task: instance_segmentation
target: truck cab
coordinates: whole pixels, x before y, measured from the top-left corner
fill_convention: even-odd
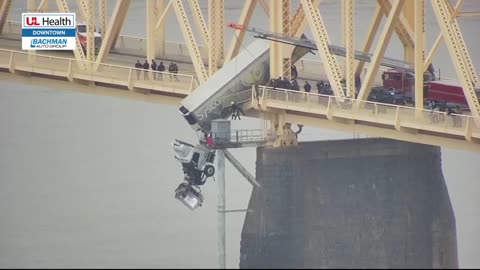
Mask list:
[[[82,47],[83,52],[86,53],[87,43],[87,27],[86,23],[81,22],[76,24],[77,35],[79,38],[80,43]],[[102,43],[102,35],[98,32],[96,28],[94,28],[94,38],[95,50],[95,54],[98,54],[100,48]]]
[[[413,102],[414,98],[415,78],[415,74],[410,72],[404,72],[396,69],[392,69],[382,73],[382,81],[384,89],[393,89],[396,94],[404,96],[405,100],[409,102]],[[423,76],[424,84],[424,96],[426,96],[426,91],[428,87],[430,81],[435,80],[430,72],[425,72]]]

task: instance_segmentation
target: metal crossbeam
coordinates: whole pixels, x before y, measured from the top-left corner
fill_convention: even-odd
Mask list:
[[[173,0],[174,9],[181,29],[189,52],[198,78],[201,83],[205,82],[208,78],[208,74],[203,64],[201,57],[200,52],[196,43],[193,33],[189,24],[187,16],[181,0]]]
[[[106,7],[106,0],[98,0],[98,14],[100,21],[100,27],[102,36],[104,36],[106,31],[107,26]]]
[[[355,53],[354,44],[354,0],[344,0],[345,2],[344,8],[345,18],[344,26],[345,26],[343,33],[346,44],[346,82],[347,92],[349,97],[355,97],[355,81],[354,58]]]
[[[425,34],[425,11],[424,0],[416,0],[414,4],[414,18],[415,40],[414,56],[415,70],[415,108],[420,110],[416,110],[417,114],[421,114],[421,109],[423,109],[424,100],[423,87],[424,62]]]
[[[202,13],[198,0],[190,0],[189,2],[191,7],[192,13],[196,23],[198,29],[204,42],[207,46],[210,44],[209,39],[209,33],[204,19]]]
[[[449,1],[442,1],[446,7],[448,12],[451,19],[450,25],[456,38],[455,40],[459,49],[460,50],[469,76],[472,81],[476,84],[480,83],[480,81],[472,61],[466,45],[456,17],[453,13],[459,9],[454,9]]]
[[[77,34],[76,41],[76,47],[74,51],[73,50],[76,59],[77,64],[81,69],[85,70],[88,68],[86,63],[86,59],[81,46],[78,35]],[[65,13],[69,13],[69,9],[66,0],[56,0],[57,6],[60,12]]]
[[[242,44],[245,36],[245,32],[237,29],[234,33],[228,50],[225,56],[225,63],[229,61],[238,54]],[[258,2],[258,0],[246,0],[243,7],[239,20],[238,24],[248,26],[250,23],[253,13]]]
[[[399,17],[396,24],[395,23],[394,29],[401,41],[404,46],[409,50],[413,50],[414,46],[413,35],[413,31],[410,25],[403,14],[399,12]],[[377,0],[378,5],[380,5],[381,9],[385,16],[389,16],[392,6],[389,0]],[[408,54],[405,60],[410,62],[414,59],[407,59],[409,58]],[[396,0],[399,1],[406,1],[404,0]]]
[[[118,35],[120,31],[126,16],[131,0],[117,0],[109,23],[107,28],[104,32],[102,43],[96,60],[95,69],[96,70],[99,64],[103,62],[108,56],[109,52],[114,40],[114,37]]]
[[[87,27],[87,46],[86,50],[87,54],[87,61],[91,63],[95,61],[95,41],[94,43],[95,34],[94,1],[95,0],[85,0],[86,2],[86,7],[87,7],[85,15],[86,15]]]
[[[458,45],[457,40],[460,35],[456,28],[451,26],[451,15],[446,4],[443,0],[432,0],[432,6],[436,17],[441,29],[446,42],[449,53],[462,86],[468,105],[473,116],[479,116],[480,106],[474,87],[474,82],[471,77],[468,66],[465,62],[464,54],[465,50]]]
[[[48,5],[49,1],[47,0],[42,0],[38,6],[36,12],[44,12],[48,7]]]
[[[378,44],[374,54],[370,65],[365,76],[364,82],[363,82],[357,98],[361,100],[366,100],[369,94],[375,78],[376,73],[377,73],[383,57],[387,46],[390,40],[394,27],[394,26],[405,3],[405,1],[396,1],[393,6],[388,17],[383,30],[379,38],[379,44]]]
[[[381,7],[377,4],[375,8],[374,15],[367,31],[367,36],[365,40],[362,48],[362,52],[366,54],[370,52],[376,34],[381,23],[383,14],[382,13]],[[358,61],[356,64],[356,73],[361,74],[362,71],[365,64],[365,61]]]
[[[209,60],[208,64],[209,72],[210,76],[214,74],[217,70],[218,66],[222,64],[224,57],[224,0],[217,0],[208,2],[209,24],[208,46],[209,48],[208,52]]]
[[[12,0],[5,0],[0,3],[0,33],[1,35],[4,26],[7,19],[7,16],[11,7]]]
[[[301,0],[301,3],[304,9],[306,16],[307,22],[308,20],[310,26],[322,60],[326,68],[325,69],[333,90],[336,96],[341,97],[345,96],[342,88],[341,81],[342,76],[337,62],[335,58],[329,51],[329,44],[328,35],[319,12],[318,8],[314,6],[310,0]]]

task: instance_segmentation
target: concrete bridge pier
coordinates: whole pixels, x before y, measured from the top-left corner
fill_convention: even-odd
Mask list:
[[[418,144],[385,139],[358,139],[348,140],[300,143],[297,147],[275,148],[258,148],[256,176],[262,188],[254,188],[249,205],[253,212],[247,213],[242,233],[240,268],[458,268],[455,218],[441,168],[441,152],[439,147]]]

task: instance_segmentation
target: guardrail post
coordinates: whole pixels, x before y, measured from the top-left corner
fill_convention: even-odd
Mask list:
[[[133,91],[134,90],[132,76],[132,72],[133,72],[132,68],[129,68],[129,72],[128,81],[127,83],[129,91]]]
[[[465,139],[469,142],[471,142],[472,129],[471,124],[472,124],[471,121],[471,117],[467,117],[465,133]]]
[[[195,77],[191,76],[190,91],[193,92],[194,88],[194,78]]]
[[[331,120],[333,119],[332,114],[333,114],[331,106],[332,100],[332,96],[329,96],[327,107],[327,119]]]
[[[73,77],[72,64],[72,59],[69,60],[69,61],[67,73],[67,79],[71,82],[73,81]]]
[[[396,110],[394,124],[394,126],[396,130],[400,130],[400,122],[399,111],[400,107],[398,106],[397,105]]]
[[[289,102],[288,93],[286,90],[284,90],[285,94],[285,98],[286,96],[285,101],[288,103]]]
[[[13,55],[13,51],[11,51],[10,54],[9,65],[9,69],[10,73],[14,74],[15,72],[14,62]]]

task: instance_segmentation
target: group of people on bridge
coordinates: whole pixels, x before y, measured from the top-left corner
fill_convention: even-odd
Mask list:
[[[150,64],[146,59],[142,65],[138,59],[135,65],[137,76],[137,80],[140,80],[140,76],[143,69],[144,77],[146,81],[148,78],[148,74],[149,70],[155,71],[151,74],[153,74],[153,80],[163,80],[163,74],[165,74],[166,68],[162,61],[158,64],[156,63],[155,59],[152,59]],[[172,62],[169,64],[168,71],[170,80],[171,82],[174,78],[177,82],[178,80],[177,76],[178,70],[178,66],[176,63]]]

